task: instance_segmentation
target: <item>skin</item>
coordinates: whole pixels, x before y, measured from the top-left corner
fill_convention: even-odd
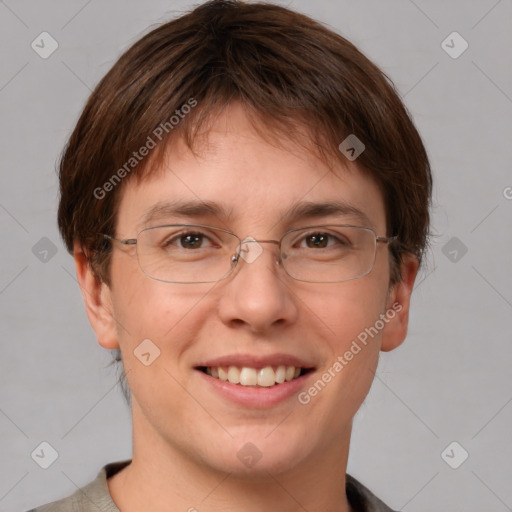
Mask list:
[[[148,278],[138,266],[134,247],[115,247],[112,258],[111,288],[96,280],[78,243],[75,248],[76,269],[89,318],[101,346],[107,349],[121,348],[125,370],[132,394],[133,463],[107,481],[114,502],[124,512],[143,510],[188,510],[194,507],[199,511],[324,510],[349,511],[344,485],[352,420],[370,388],[380,352],[397,348],[406,338],[410,296],[418,268],[417,259],[407,256],[402,266],[403,281],[389,288],[389,252],[386,244],[379,244],[374,270],[363,278],[341,283],[306,283],[293,280],[276,264],[276,245],[262,243],[263,252],[252,264],[242,262],[232,276],[215,284],[168,284]],[[379,236],[386,236],[383,198],[375,183],[350,162],[331,171],[312,154],[290,143],[277,147],[264,141],[253,129],[240,105],[233,104],[216,119],[198,156],[194,156],[179,140],[174,141],[165,167],[145,182],[128,181],[122,192],[116,234],[120,238],[136,237],[143,212],[159,201],[179,198],[220,202],[233,211],[231,220],[211,217],[173,219],[185,223],[200,223],[227,228],[242,238],[279,239],[286,230],[310,224],[356,222],[353,217],[332,217],[283,223],[283,214],[297,201],[345,200],[365,212]],[[403,308],[386,325],[307,406],[299,404],[295,396],[265,410],[238,406],[213,391],[194,367],[201,360],[232,354],[291,354],[309,361],[317,369],[304,386],[306,391],[349,347],[358,334],[371,325],[397,301]],[[158,346],[162,354],[150,365],[145,367],[132,352],[147,337]],[[246,442],[254,443],[263,456],[251,469],[242,464],[236,454]]]

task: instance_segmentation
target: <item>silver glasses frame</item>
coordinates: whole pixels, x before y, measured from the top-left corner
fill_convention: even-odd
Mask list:
[[[100,236],[114,243],[114,241],[126,246],[136,246],[141,233],[154,229],[169,227],[197,227],[211,229],[224,232],[235,237],[238,241],[238,246],[235,253],[231,257],[232,267],[227,273],[217,280],[203,281],[192,281],[188,282],[180,281],[171,281],[157,278],[148,274],[141,266],[139,256],[137,250],[137,259],[140,269],[147,277],[161,282],[179,284],[191,284],[214,283],[221,281],[230,276],[237,267],[239,262],[242,250],[242,244],[247,243],[272,243],[278,245],[279,253],[279,257],[277,263],[281,265],[284,270],[289,277],[297,281],[313,283],[335,283],[346,282],[362,278],[369,274],[374,268],[376,259],[378,244],[383,243],[390,244],[398,240],[398,236],[385,237],[377,235],[374,229],[370,227],[347,224],[317,224],[290,229],[283,234],[279,240],[265,239],[256,240],[252,238],[247,238],[243,240],[236,234],[226,229],[214,226],[201,224],[166,224],[148,227],[143,229],[137,234],[136,238],[129,238],[123,239],[100,233]],[[366,230],[373,233],[375,240],[375,250],[372,264],[369,270],[362,275],[353,278],[336,281],[316,281],[300,279],[290,275],[282,260],[282,240],[291,233],[309,229],[320,228],[327,228],[329,227],[337,227],[356,228]]]

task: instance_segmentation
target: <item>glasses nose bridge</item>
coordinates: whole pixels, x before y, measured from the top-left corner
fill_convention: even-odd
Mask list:
[[[273,243],[278,245],[278,247],[281,243],[281,241],[279,240],[263,239],[265,240],[248,239],[250,240],[245,240],[241,242],[243,243],[247,241],[247,242],[268,243]]]
[[[246,246],[251,243],[259,245],[265,243],[274,244],[278,246],[279,252],[278,258],[278,262],[280,262],[281,256],[281,240],[263,239],[255,239],[252,237],[248,237],[242,240],[239,239],[239,253],[231,258],[233,262],[237,262],[242,254],[243,253],[248,253],[251,251]],[[263,251],[262,247],[257,253],[257,255],[254,259],[250,257],[243,257],[244,260],[251,262],[259,256]]]
[[[258,240],[251,237],[249,237],[240,241],[240,247],[244,246],[245,244],[252,243],[262,244],[263,243],[269,243],[276,244],[280,250],[282,241],[280,240],[264,239]]]

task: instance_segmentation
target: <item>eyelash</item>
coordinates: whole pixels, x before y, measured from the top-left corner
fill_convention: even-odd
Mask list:
[[[350,242],[341,239],[337,236],[332,233],[325,231],[314,231],[307,233],[303,233],[300,238],[292,242],[292,246],[296,246],[297,242],[301,243],[307,241],[308,237],[319,236],[327,236],[329,240],[333,240],[337,241],[341,245],[350,245]],[[180,241],[184,238],[190,236],[194,236],[203,237],[201,241],[206,240],[212,242],[211,238],[205,233],[198,231],[188,231],[173,235],[173,236],[168,238],[161,244],[163,248],[173,245],[176,240]],[[327,247],[331,247],[333,244],[328,243]],[[181,246],[180,249],[187,249]]]

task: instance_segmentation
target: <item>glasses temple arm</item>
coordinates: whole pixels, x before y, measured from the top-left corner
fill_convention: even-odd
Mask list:
[[[120,243],[124,245],[136,245],[137,243],[137,239],[119,239],[106,234],[103,234],[103,237],[111,241],[115,241]]]

